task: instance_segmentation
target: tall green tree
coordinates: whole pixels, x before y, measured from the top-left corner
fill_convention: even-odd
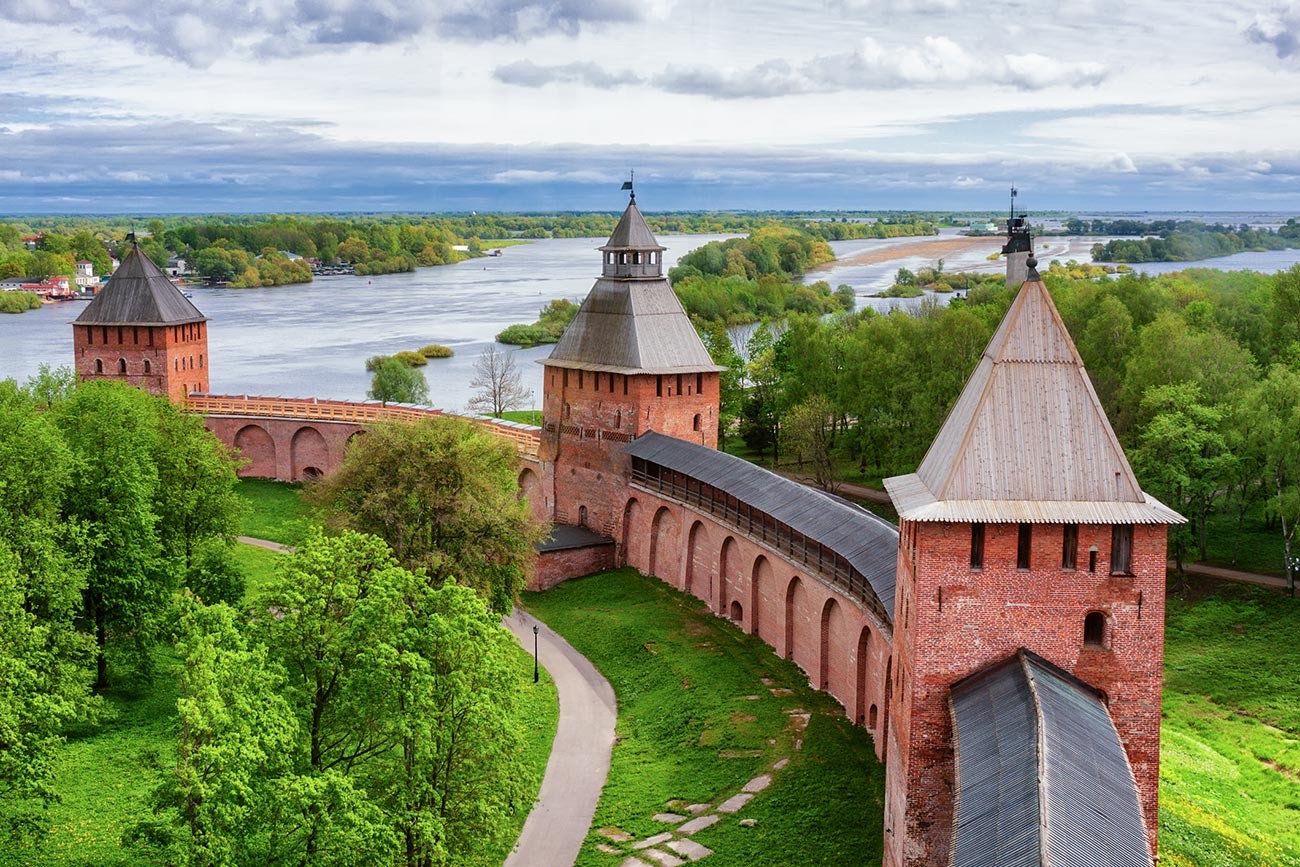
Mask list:
[[[720,374],[719,425],[719,447],[724,449],[726,440],[741,413],[744,395],[743,386],[744,362],[737,351],[724,325],[720,322],[712,322],[703,333],[703,340],[713,362],[726,368]]]
[[[421,371],[394,357],[389,357],[380,362],[373,375],[368,397],[386,403],[428,404],[429,390],[428,383]]]
[[[339,469],[316,485],[309,496],[332,525],[377,535],[391,547],[402,566],[426,571],[435,584],[454,582],[475,588],[497,611],[508,611],[527,579],[541,531],[518,494],[519,457],[512,444],[462,420],[444,417],[419,422],[375,425],[349,445]]]
[[[1295,596],[1297,564],[1293,551],[1296,532],[1300,522],[1300,373],[1293,367],[1275,363],[1266,376],[1243,397],[1242,416],[1250,433],[1249,443],[1263,458],[1265,475],[1270,488],[1269,507],[1279,516],[1284,560],[1290,595]]]

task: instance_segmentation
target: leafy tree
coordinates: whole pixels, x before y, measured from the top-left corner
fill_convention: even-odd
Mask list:
[[[740,434],[750,447],[762,453],[771,447],[774,465],[779,461],[779,445],[778,438],[781,404],[781,377],[777,362],[775,338],[768,323],[764,321],[752,334],[747,344],[748,361],[746,371],[749,387],[746,393]]]
[[[387,357],[379,361],[373,375],[368,397],[386,403],[390,402],[414,404],[427,404],[429,399],[429,387],[423,373],[401,359],[393,357]]]
[[[514,359],[514,351],[501,351],[493,344],[489,344],[475,361],[474,372],[469,384],[475,391],[469,402],[469,409],[475,412],[500,418],[507,410],[516,409],[532,400],[532,392],[522,383],[522,375]]]
[[[1300,523],[1300,374],[1294,368],[1276,363],[1264,378],[1243,397],[1242,418],[1250,434],[1248,442],[1263,457],[1265,476],[1268,480],[1271,495],[1268,504],[1279,516],[1289,593],[1294,596],[1297,569],[1293,552],[1293,545],[1297,527]]]
[[[704,332],[703,339],[713,363],[727,368],[720,373],[719,429],[719,447],[725,447],[726,437],[740,416],[744,394],[743,386],[744,362],[737,351],[725,327],[719,322],[712,322]]]
[[[64,504],[65,516],[85,527],[90,575],[85,593],[85,616],[92,625],[99,651],[96,684],[101,689],[108,685],[107,649],[111,638],[126,641],[142,671],[148,668],[148,650],[156,641],[161,617],[171,597],[177,575],[167,569],[158,529],[159,520],[153,508],[158,485],[158,470],[155,461],[159,440],[151,404],[156,399],[134,388],[109,380],[82,383],[55,411],[56,420],[73,455],[73,469]]]
[[[835,416],[834,407],[828,399],[820,395],[812,395],[786,412],[782,421],[781,434],[783,446],[788,459],[792,454],[802,467],[805,461],[810,463],[814,481],[822,490],[831,491],[835,489],[835,469],[831,451]]]
[[[415,423],[376,425],[350,443],[338,470],[317,484],[309,495],[331,525],[376,535],[389,544],[403,567],[426,570],[434,584],[459,583],[475,588],[497,611],[507,611],[526,580],[541,533],[518,494],[519,459],[513,445],[468,422],[442,416]]]
[[[1206,525],[1211,506],[1221,494],[1231,474],[1234,460],[1221,431],[1223,412],[1204,403],[1195,384],[1184,384],[1152,387],[1144,397],[1143,408],[1151,417],[1139,434],[1139,446],[1133,454],[1134,465],[1144,488],[1157,495],[1174,509],[1191,515],[1200,559],[1206,559]],[[1180,571],[1189,540],[1187,528],[1180,527],[1171,531],[1175,558]]]

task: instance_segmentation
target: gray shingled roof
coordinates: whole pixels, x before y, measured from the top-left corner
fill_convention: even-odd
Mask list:
[[[667,250],[660,245],[647,225],[635,203],[635,199],[631,199],[614,231],[605,245],[598,249],[604,251],[645,250]]]
[[[1183,523],[1182,517],[1142,492],[1086,373],[1080,357],[1041,278],[1031,271],[915,474],[887,479],[885,484],[902,519],[922,521],[1017,522],[1047,520],[1062,510],[1073,523]]]
[[[570,525],[554,525],[547,537],[535,545],[536,549],[540,552],[546,552],[615,544],[612,538],[598,534],[586,527]]]
[[[676,471],[720,489],[827,547],[847,560],[866,580],[875,594],[880,607],[893,619],[898,542],[898,530],[892,524],[862,508],[764,469],[732,455],[670,436],[648,431],[623,449],[630,455]]]
[[[625,280],[602,277],[597,280],[574,319],[543,365],[629,374],[666,374],[725,370],[713,362],[668,281],[664,278]]]
[[[952,685],[950,696],[957,770],[957,793],[951,867],[1150,867],[1151,861],[1136,785],[1126,754],[1103,701],[1093,688],[1024,648],[1009,658]]]
[[[176,325],[207,321],[205,317],[139,248],[133,246],[112,276],[73,324],[120,325]]]

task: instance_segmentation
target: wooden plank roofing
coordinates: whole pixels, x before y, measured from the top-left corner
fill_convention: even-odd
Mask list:
[[[206,318],[138,247],[133,246],[109,280],[73,324],[114,325],[179,325],[206,321]]]
[[[629,203],[607,243],[599,249],[608,252],[636,250],[646,251],[653,250],[662,251],[667,249],[659,244],[643,218],[633,198]]]
[[[1040,277],[1032,270],[915,474],[884,480],[902,519],[924,521],[1132,523],[1181,524],[1185,519],[1142,491],[1087,375],[1077,351]]]
[[[957,777],[951,865],[962,867],[1151,867],[1152,862],[1135,781],[1127,757],[1104,702],[1092,687],[1023,648],[1013,656],[952,685],[950,695]]]
[[[671,469],[717,488],[822,545],[844,558],[868,583],[881,609],[893,620],[899,530],[891,523],[849,502],[804,485],[726,453],[663,434],[648,431],[623,449],[631,456]]]

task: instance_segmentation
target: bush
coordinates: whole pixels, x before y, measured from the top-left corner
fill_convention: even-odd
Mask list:
[[[0,313],[15,314],[39,308],[42,302],[39,296],[33,293],[22,291],[0,291]]]
[[[400,351],[392,357],[403,362],[411,367],[417,367],[427,365],[427,358],[419,352],[411,351]]]
[[[437,344],[430,344],[419,349],[418,353],[426,358],[447,358],[451,357],[455,354],[452,349],[446,346]]]
[[[552,338],[546,328],[534,325],[515,324],[508,327],[496,335],[496,339],[499,343],[528,347],[556,341]]]
[[[367,359],[365,363],[365,368],[367,372],[374,372],[378,370],[381,365],[392,356],[377,355]]]

